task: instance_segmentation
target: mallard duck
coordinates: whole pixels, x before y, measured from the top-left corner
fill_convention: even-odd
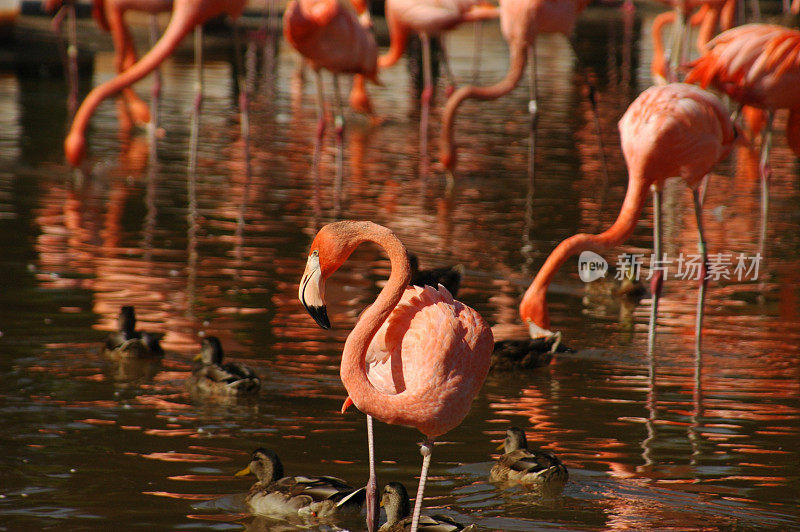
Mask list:
[[[118,318],[118,326],[119,330],[111,333],[107,336],[103,350],[106,355],[113,358],[128,357],[135,357],[142,358],[163,356],[164,352],[160,345],[160,341],[164,335],[160,333],[151,333],[135,330],[136,322],[134,306],[122,306]]]
[[[490,367],[490,371],[500,371],[532,369],[549,365],[552,360],[553,354],[559,352],[571,352],[569,348],[561,344],[561,334],[558,332],[545,337],[534,338],[495,340]]]
[[[460,287],[460,283],[464,273],[464,266],[460,264],[432,269],[419,270],[419,262],[417,256],[413,253],[409,251],[408,256],[412,274],[410,285],[423,287],[428,285],[436,289],[440,283],[450,292],[453,297],[456,297]]]
[[[497,449],[504,449],[504,454],[498,458],[490,473],[491,480],[496,482],[509,481],[532,486],[550,484],[558,484],[562,486],[568,479],[568,471],[561,461],[553,454],[547,451],[528,448],[525,432],[517,427],[512,427],[507,430],[505,441]]]
[[[247,467],[236,473],[236,477],[253,473],[258,479],[249,490],[245,500],[251,511],[255,514],[283,517],[299,516],[319,519],[336,519],[348,513],[359,513],[364,503],[367,491],[363,488],[355,489],[340,479],[328,476],[316,477],[297,476],[285,478],[282,463],[274,451],[263,448],[259,448],[251,453],[251,460]]]
[[[187,383],[192,391],[213,395],[230,396],[239,396],[257,393],[260,388],[260,379],[252,369],[240,362],[221,363],[224,356],[223,348],[218,338],[214,336],[208,336],[202,340],[200,353],[194,358],[196,362]]]
[[[390,482],[383,489],[380,505],[385,509],[388,521],[380,527],[378,532],[403,532],[411,529],[411,507],[408,493],[404,485],[398,482]],[[472,531],[476,530],[476,525],[471,525],[465,527],[445,516],[439,515],[431,516],[421,515],[418,526],[419,532],[441,532]]]

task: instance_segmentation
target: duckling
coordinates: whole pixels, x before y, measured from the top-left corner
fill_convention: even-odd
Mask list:
[[[411,529],[411,507],[407,490],[401,482],[390,482],[383,489],[380,505],[386,509],[387,521],[380,527],[378,532],[404,532]],[[478,530],[474,524],[465,527],[445,516],[440,515],[432,516],[420,515],[418,530],[422,532],[440,532],[473,531]]]
[[[298,516],[307,518],[312,517],[319,519],[334,519],[350,513],[359,513],[366,499],[366,488],[354,489],[340,479],[328,476],[316,477],[297,476],[285,478],[282,463],[274,451],[263,448],[259,448],[251,453],[251,460],[247,467],[236,473],[236,477],[253,473],[259,479],[250,489],[245,500],[251,511],[256,514],[284,517]]]
[[[414,253],[409,252],[408,257],[412,273],[410,285],[423,287],[428,286],[436,288],[440,283],[456,298],[465,269],[462,264],[431,269],[426,269],[420,270],[418,258]]]
[[[505,441],[497,449],[504,449],[504,454],[498,458],[490,473],[491,480],[496,482],[509,481],[531,486],[553,484],[559,484],[561,488],[568,479],[568,471],[561,461],[553,454],[547,451],[528,448],[525,432],[517,427],[512,427],[507,430]]]
[[[164,335],[160,333],[151,333],[135,330],[136,322],[134,306],[122,306],[118,318],[118,331],[111,333],[107,336],[103,350],[104,354],[112,358],[122,358],[126,357],[135,358],[162,357],[165,353],[159,344]]]
[[[228,396],[240,396],[257,393],[260,388],[260,379],[252,369],[240,362],[221,363],[224,356],[223,348],[218,338],[214,336],[208,336],[202,340],[200,353],[194,358],[196,362],[186,383],[192,391],[211,395]]]

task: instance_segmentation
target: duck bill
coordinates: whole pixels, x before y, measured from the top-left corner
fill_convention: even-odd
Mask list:
[[[325,285],[321,272],[318,255],[310,255],[304,273],[301,279],[298,294],[300,300],[307,311],[322,329],[330,329],[331,327],[328,317],[324,299]]]
[[[243,476],[247,475],[251,473],[250,465],[248,463],[248,466],[241,470],[235,473],[235,476]]]

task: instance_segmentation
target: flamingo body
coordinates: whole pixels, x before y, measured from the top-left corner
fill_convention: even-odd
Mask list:
[[[723,32],[710,42],[708,53],[688,65],[690,69],[685,81],[699,83],[702,87],[712,86],[744,105],[772,111],[785,108],[791,110],[787,128],[787,139],[792,150],[800,157],[800,92],[796,89],[800,83],[800,31],[776,25],[762,24],[748,24]]]
[[[601,253],[627,240],[637,224],[649,189],[660,190],[665,180],[671,177],[681,177],[693,190],[714,165],[729,154],[736,137],[735,131],[726,109],[716,96],[695,86],[678,83],[647,88],[631,105],[618,123],[622,147],[629,173],[629,181],[625,199],[617,219],[610,229],[597,235],[579,233],[561,242],[547,259],[526,292],[520,305],[520,317],[535,330],[549,328],[550,322],[545,299],[546,291],[555,273],[568,258],[585,250]]]
[[[361,74],[376,82],[377,64],[377,47],[373,35],[361,24],[353,11],[345,7],[336,0],[294,0],[288,4],[284,16],[284,33],[286,38],[311,64],[314,69],[324,68],[335,73]]]
[[[488,372],[493,341],[490,329],[476,311],[454,299],[441,284],[438,288],[410,286],[403,293],[402,298],[372,339],[366,354],[367,379],[380,393],[392,396],[392,400],[382,405],[374,405],[358,395],[358,388],[348,391],[355,405],[364,412],[384,422],[414,427],[430,438],[443,434],[459,425],[469,411],[472,400],[482,385]]]

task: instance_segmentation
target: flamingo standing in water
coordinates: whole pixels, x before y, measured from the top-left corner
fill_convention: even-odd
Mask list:
[[[629,107],[619,122],[622,149],[629,172],[628,189],[618,217],[612,227],[600,234],[576,234],[561,242],[549,256],[527,290],[520,304],[520,317],[529,325],[531,336],[542,335],[551,326],[546,304],[546,291],[554,275],[569,257],[586,250],[601,253],[627,240],[638,222],[648,190],[652,188],[654,207],[654,258],[661,262],[661,192],[665,179],[680,176],[692,191],[703,265],[696,327],[698,347],[706,282],[705,276],[707,256],[702,224],[700,196],[697,187],[709,171],[729,153],[737,135],[727,110],[716,96],[695,86],[679,83],[647,88]],[[655,320],[663,276],[660,269],[652,277],[652,300],[648,344],[651,352],[654,344]]]
[[[379,69],[387,68],[397,63],[405,50],[408,38],[411,33],[418,33],[422,44],[423,66],[423,89],[420,100],[420,157],[424,159],[427,155],[427,137],[429,109],[433,93],[430,38],[452,29],[464,22],[485,20],[498,17],[498,9],[483,0],[386,0],[385,10],[390,36],[390,49],[378,59]],[[446,52],[442,49],[448,75],[453,78],[446,60]],[[445,46],[440,38],[440,46]]]
[[[85,133],[93,113],[104,100],[138,81],[153,71],[167,58],[190,31],[210,19],[223,14],[238,18],[244,7],[246,0],[175,0],[170,21],[161,38],[147,54],[114,78],[94,88],[86,97],[77,111],[64,144],[66,157],[70,164],[76,167],[80,166],[86,156],[86,142]]]
[[[529,103],[529,111],[531,115],[531,140],[535,131],[536,103],[535,43],[538,33],[560,33],[570,37],[578,16],[588,4],[589,0],[500,0],[500,20],[502,33],[509,46],[510,60],[509,70],[504,78],[496,84],[488,87],[467,86],[461,88],[451,95],[446,104],[440,136],[440,159],[451,179],[456,165],[456,149],[453,130],[456,112],[463,101],[469,98],[484,100],[496,99],[512,91],[520,81],[529,56],[531,61],[531,99]],[[533,154],[533,142],[531,142],[531,165]]]
[[[372,434],[372,417],[384,422],[417,428],[425,437],[421,450],[423,462],[413,516],[412,531],[417,528],[434,439],[459,425],[466,415],[488,372],[493,341],[491,330],[477,312],[454,299],[445,288],[409,286],[411,270],[405,247],[389,229],[370,222],[343,221],[323,227],[313,241],[299,289],[299,299],[322,328],[330,328],[325,305],[325,282],[361,243],[372,242],[384,248],[391,262],[391,271],[388,281],[373,304],[364,311],[345,343],[339,375],[349,395],[342,410],[353,404],[367,416],[370,463],[370,477],[367,487],[367,520],[370,530],[378,524],[375,509],[377,490],[374,468],[374,448]]]
[[[121,73],[137,61],[137,54],[132,35],[124,19],[125,13],[130,10],[145,12],[154,15],[172,10],[173,0],[92,0],[92,15],[99,27],[106,32],[110,32],[114,46],[114,65],[117,73]],[[149,107],[129,86],[121,91],[130,114],[134,121],[141,124],[148,123],[150,119]],[[61,6],[65,0],[46,0],[44,4],[45,11],[51,12]]]
[[[357,75],[351,100],[358,99],[356,95],[363,91],[365,78],[377,84],[377,46],[373,35],[364,25],[369,23],[367,18],[361,23],[353,11],[347,8],[337,0],[293,0],[287,5],[284,15],[284,34],[288,42],[310,63],[316,75],[319,116],[313,162],[313,170],[317,176],[323,136],[326,124],[323,80],[320,71],[323,67],[333,73],[333,79],[336,114],[335,122],[337,150],[336,178],[338,187],[341,183],[343,168],[343,135],[344,125],[338,75],[344,73]]]
[[[759,243],[759,251],[763,257],[766,238],[766,228],[769,200],[769,157],[774,111],[781,109],[790,109],[786,132],[788,145],[796,155],[800,157],[800,92],[797,88],[800,83],[800,31],[776,25],[760,24],[748,24],[723,32],[710,42],[708,53],[688,65],[687,83],[697,82],[704,87],[710,85],[723,92],[745,107],[762,109],[767,112],[767,131],[761,145],[760,179],[761,183],[761,223]]]

